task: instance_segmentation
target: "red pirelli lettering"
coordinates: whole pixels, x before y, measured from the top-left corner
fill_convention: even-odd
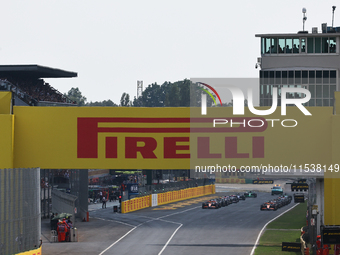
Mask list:
[[[116,133],[132,133],[136,134],[143,133],[188,133],[223,133],[246,132],[263,132],[267,127],[267,123],[265,120],[263,126],[254,128],[250,127],[247,123],[252,118],[233,118],[234,123],[243,121],[246,124],[235,127],[182,127],[157,127],[154,123],[187,123],[191,124],[198,123],[212,123],[213,118],[157,118],[119,117],[97,118],[99,117],[79,117],[77,120],[77,158],[98,158],[98,133],[112,133],[112,135],[105,137],[105,158],[118,158],[118,138],[113,135]],[[125,137],[125,158],[136,158],[139,152],[143,158],[158,158],[154,152],[157,147],[157,141],[152,137]],[[177,142],[188,142],[190,137],[164,137],[164,158],[190,158],[190,154],[178,151],[189,151],[189,145],[181,145]],[[249,157],[249,153],[237,153],[237,137],[225,137],[226,146],[224,156],[227,158],[245,158]],[[209,137],[199,137],[197,142],[198,152],[198,158],[221,158],[221,153],[210,153]],[[264,158],[264,137],[253,137],[252,150],[252,154],[253,158]],[[153,127],[100,127],[98,123],[150,123]],[[143,146],[137,145],[141,142],[145,143]],[[230,121],[230,118],[225,119]],[[264,118],[257,118],[262,120]]]

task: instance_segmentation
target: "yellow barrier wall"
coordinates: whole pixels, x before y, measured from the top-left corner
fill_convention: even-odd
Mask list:
[[[215,185],[206,185],[208,186],[203,186],[174,191],[171,191],[157,194],[158,200],[158,205],[161,205],[179,201],[193,198],[211,194],[215,194]],[[146,208],[151,206],[151,200],[152,195],[148,195],[150,196],[146,196],[138,198],[134,198],[130,200],[122,202],[122,213],[126,213]]]
[[[151,205],[150,199],[151,195],[147,195],[149,196],[145,196],[131,199],[132,200],[123,201],[121,207],[122,205],[121,211],[122,213],[126,213],[142,209],[152,206]]]
[[[39,248],[34,250],[32,250],[16,254],[17,255],[41,255],[42,253],[41,254],[42,247]]]
[[[185,189],[180,190],[170,191],[158,194],[158,205],[162,205],[171,203],[187,199],[204,196],[206,195],[215,194],[215,185],[211,185],[203,186]]]
[[[189,199],[206,195],[213,194],[215,193],[214,185],[206,185],[208,186],[203,186],[191,188],[175,191],[171,191],[163,193],[158,194],[158,205],[161,205],[179,201]]]

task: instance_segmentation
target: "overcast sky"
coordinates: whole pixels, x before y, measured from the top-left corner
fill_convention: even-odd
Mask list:
[[[336,1],[318,0],[298,1],[294,0],[276,1],[259,0],[229,1],[217,0],[207,1],[191,0],[151,1],[147,0],[131,1],[101,0],[96,1],[82,0],[29,0],[2,1],[0,20],[1,27],[0,54],[0,64],[35,64],[77,72],[78,78],[47,80],[51,85],[63,93],[74,87],[78,87],[88,101],[100,101],[110,99],[118,103],[123,92],[129,93],[132,99],[136,94],[137,80],[143,80],[145,87],[154,82],[161,84],[165,81],[173,82],[193,77],[258,77],[258,69],[254,69],[257,58],[260,54],[260,38],[255,38],[255,34],[296,32],[302,29],[302,6],[307,8],[306,30],[316,27],[321,31],[321,23],[327,22],[331,26],[332,16],[332,5],[336,5]],[[340,5],[335,12],[335,26],[340,26]]]

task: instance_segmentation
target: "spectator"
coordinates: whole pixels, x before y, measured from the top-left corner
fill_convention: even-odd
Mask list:
[[[106,198],[104,195],[102,198],[102,209],[104,209],[105,208],[106,210]]]
[[[37,101],[43,101],[65,103],[74,103],[66,97],[60,92],[41,79],[23,78],[5,77],[7,78],[1,78],[0,81],[1,87],[6,87],[19,96],[22,100],[31,105],[35,105]]]

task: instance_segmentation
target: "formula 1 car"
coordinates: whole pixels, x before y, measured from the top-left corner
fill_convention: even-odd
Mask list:
[[[219,203],[217,202],[219,201],[214,200],[210,200],[206,202],[203,202],[202,205],[202,209],[217,209],[221,207]]]
[[[257,197],[257,193],[256,193],[253,191],[248,191],[244,193],[244,196],[247,197],[251,197],[256,198]]]
[[[226,203],[226,205],[228,205],[232,204],[232,202],[230,196],[224,196],[224,199]]]
[[[232,203],[238,203],[239,201],[239,200],[238,196],[234,195],[231,195],[230,198]]]
[[[292,200],[292,196],[284,195],[285,196],[281,196],[277,198],[279,199],[284,203],[282,204],[286,205],[290,204]]]
[[[224,196],[220,197],[219,199],[222,207],[228,206],[229,204],[229,203],[226,197]]]
[[[286,205],[284,199],[283,199],[279,197],[277,198],[272,200],[271,202],[274,202],[277,206],[279,208],[284,207],[282,206]]]
[[[291,202],[293,198],[291,195],[289,195],[285,194],[284,197],[286,197],[288,199],[289,203],[287,204],[291,203]]]
[[[214,199],[217,201],[220,206],[221,207],[225,207],[226,205],[226,204],[223,198],[221,197],[219,198]]]
[[[264,203],[260,206],[260,210],[262,211],[265,210],[272,211],[276,211],[278,208],[278,204],[274,201],[269,201]]]
[[[239,199],[240,200],[245,200],[246,198],[244,194],[237,193],[236,195]]]

